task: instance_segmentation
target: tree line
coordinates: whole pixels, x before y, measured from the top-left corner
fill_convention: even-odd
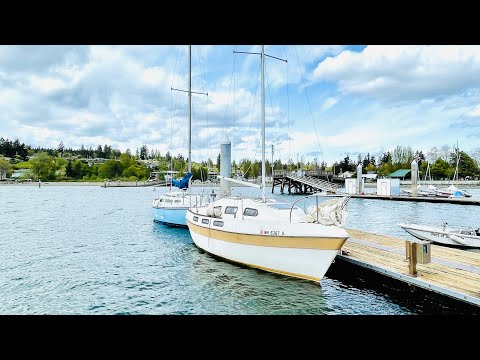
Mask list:
[[[95,149],[82,146],[78,149],[66,148],[62,142],[55,148],[34,148],[19,141],[0,138],[0,180],[2,172],[10,175],[13,170],[23,168],[30,168],[34,179],[102,181],[106,179],[115,180],[147,180],[152,170],[171,170],[178,171],[178,177],[183,176],[187,169],[188,159],[181,154],[174,156],[168,152],[163,157],[158,150],[150,150],[144,144],[132,154],[129,148],[123,153],[109,145],[100,145]],[[353,160],[348,154],[342,159],[329,166],[323,161],[319,163],[316,159],[306,162],[301,161],[293,162],[291,158],[285,164],[280,160],[273,161],[273,170],[315,170],[319,169],[333,171],[335,176],[347,171],[355,173],[358,165],[362,164],[362,172],[372,171],[381,176],[386,176],[399,169],[409,169],[414,158],[418,163],[421,176],[425,176],[428,166],[433,179],[452,179],[456,167],[457,155],[459,155],[458,174],[459,178],[479,178],[480,149],[476,149],[470,154],[445,145],[440,148],[434,147],[426,153],[407,147],[398,146],[391,151],[385,152],[378,157],[360,154]],[[192,163],[192,180],[207,180],[209,172],[220,172],[220,153],[213,162],[210,158],[205,161]],[[261,173],[261,161],[253,161],[249,159],[241,159],[238,163],[232,161],[231,168],[233,172],[240,174],[245,178],[257,178]],[[271,175],[272,163],[266,159],[266,175]],[[143,162],[155,159],[156,166]],[[95,163],[94,159],[105,159],[104,163]],[[9,158],[8,162],[3,156]]]
[[[335,173],[348,171],[355,172],[358,165],[362,163],[362,172],[374,171],[379,176],[386,176],[395,171],[401,169],[410,169],[412,161],[416,160],[419,168],[420,176],[425,176],[428,168],[432,179],[452,179],[454,175],[457,165],[457,158],[459,159],[458,166],[458,178],[480,178],[480,149],[472,151],[472,156],[461,150],[444,145],[442,148],[433,147],[426,155],[421,151],[415,151],[410,147],[397,146],[394,150],[385,152],[377,159],[369,154],[363,157],[359,154],[355,162],[347,155],[341,162],[335,162],[333,166],[336,169]]]

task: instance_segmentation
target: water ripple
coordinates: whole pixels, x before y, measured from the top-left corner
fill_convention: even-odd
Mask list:
[[[344,279],[325,277],[320,285],[221,261],[199,251],[193,243],[188,230],[167,227],[153,222],[150,204],[154,194],[151,188],[130,188],[104,189],[99,186],[46,186],[41,188],[0,186],[0,197],[5,205],[0,217],[0,280],[0,314],[273,314],[410,314],[440,311],[438,305],[409,300],[401,300],[371,287],[368,279],[359,278],[353,283]],[[472,226],[472,220],[478,224],[480,219],[475,208],[444,204],[414,203],[350,199],[347,227],[406,238],[410,237],[396,223],[403,221],[416,221],[435,224],[445,221],[460,226]],[[478,189],[473,189],[474,196],[480,196]],[[286,197],[292,203],[296,197]]]

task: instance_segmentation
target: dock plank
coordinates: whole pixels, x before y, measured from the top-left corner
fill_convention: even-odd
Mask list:
[[[338,255],[343,259],[368,268],[385,273],[407,283],[414,284],[463,301],[480,306],[480,253],[471,252],[432,244],[431,248],[432,262],[428,264],[417,264],[417,276],[411,276],[409,272],[408,263],[405,259],[405,239],[370,233],[353,229],[346,229],[351,237],[341,249],[347,251],[349,255]]]

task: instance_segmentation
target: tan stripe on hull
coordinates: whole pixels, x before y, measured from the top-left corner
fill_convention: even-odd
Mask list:
[[[242,234],[216,230],[215,229],[205,228],[192,223],[187,219],[187,224],[190,230],[200,235],[207,237],[224,241],[249,245],[271,247],[307,249],[339,250],[348,238],[309,237],[277,236]]]

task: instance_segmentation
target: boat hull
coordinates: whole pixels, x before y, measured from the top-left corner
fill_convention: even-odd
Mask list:
[[[153,213],[154,221],[168,225],[182,227],[187,228],[186,220],[185,216],[188,209],[188,207],[177,207],[173,208],[173,207],[169,208],[163,207],[153,207]]]
[[[187,222],[193,241],[197,247],[215,256],[237,263],[275,273],[318,282],[322,279],[348,237],[348,233],[343,229],[341,236],[323,237],[306,236],[288,236],[288,224],[277,224],[283,226],[283,230],[275,230],[274,235],[261,235],[261,229],[252,229],[251,233],[226,231],[214,229],[212,224],[215,220],[188,211],[187,216]],[[272,221],[261,224],[243,224],[244,228],[253,226],[271,228],[276,228],[276,223]],[[235,223],[229,224],[228,219],[222,219],[223,228],[235,227]],[[292,224],[297,232],[300,227],[307,228],[312,224]],[[201,222],[205,219],[212,220],[208,225]],[[197,221],[192,220],[195,215]]]
[[[469,248],[480,248],[480,237],[471,235],[461,234],[458,230],[454,230],[447,228],[444,231],[442,227],[441,228],[412,224],[399,224],[406,232],[419,239],[435,243],[454,247]]]

